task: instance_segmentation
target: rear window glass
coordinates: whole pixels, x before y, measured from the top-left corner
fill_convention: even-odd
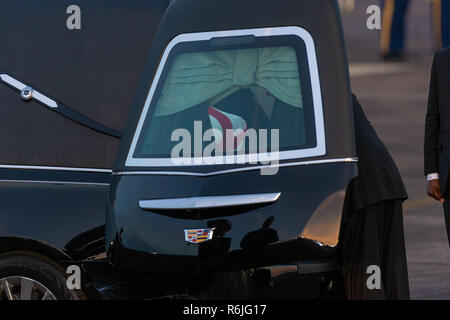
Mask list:
[[[251,154],[274,151],[278,152],[315,149],[318,144],[315,111],[308,54],[305,42],[296,35],[278,35],[274,36],[251,36],[213,37],[209,40],[182,42],[175,45],[168,56],[149,106],[149,110],[144,118],[132,151],[132,159],[162,159],[173,158],[174,154],[186,158],[201,157],[207,154],[213,157],[235,154]]]

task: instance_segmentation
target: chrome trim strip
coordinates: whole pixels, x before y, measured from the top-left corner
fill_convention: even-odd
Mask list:
[[[113,171],[110,169],[103,169],[89,168],[67,167],[63,167],[43,166],[39,166],[19,165],[0,165],[0,169],[31,169],[35,170],[66,171],[88,172],[105,173],[110,173]]]
[[[44,95],[39,92],[34,90],[33,95],[33,99],[35,99],[47,106],[51,108],[58,108],[58,107],[57,103],[53,100]]]
[[[120,176],[125,175],[170,175],[191,176],[195,176],[204,177],[216,175],[226,174],[238,172],[249,171],[257,170],[265,168],[270,168],[270,165],[262,165],[260,166],[246,167],[242,168],[223,170],[211,172],[203,173],[193,172],[171,171],[130,171],[114,172],[111,174]],[[284,163],[276,165],[279,167],[284,167],[299,166],[321,164],[337,163],[346,162],[358,162],[358,158],[340,158],[332,159],[316,160],[296,162]]]
[[[85,182],[81,182],[63,181],[59,181],[39,180],[16,180],[0,179],[0,183],[4,183],[2,182],[9,183],[32,183],[53,184],[57,184],[84,185],[95,185],[108,186],[111,184],[105,183]]]
[[[6,83],[20,91],[22,91],[26,86],[26,85],[19,81],[6,74],[0,74],[0,79]]]
[[[246,194],[238,195],[208,196],[177,198],[147,200],[140,200],[139,203],[140,208],[146,210],[176,210],[203,209],[225,207],[270,203],[276,202],[282,193],[276,193]]]
[[[33,88],[33,94],[32,99],[38,100],[38,101],[42,103],[48,107],[53,109],[58,108],[58,104],[56,102]],[[21,82],[6,74],[0,74],[0,79],[9,85],[15,88],[20,91],[21,91],[28,86]]]

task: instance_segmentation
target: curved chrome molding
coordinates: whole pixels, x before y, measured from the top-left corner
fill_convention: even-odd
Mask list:
[[[279,160],[297,159],[302,158],[324,156],[326,153],[326,144],[323,111],[320,82],[314,39],[307,30],[298,26],[279,26],[277,27],[270,27],[216,31],[196,32],[179,34],[170,41],[162,54],[161,59],[150,87],[138,122],[135,130],[125,163],[126,167],[168,167],[173,165],[172,158],[135,158],[134,155],[137,145],[139,137],[143,129],[145,120],[156,91],[170,54],[175,46],[182,43],[187,43],[195,41],[209,41],[215,38],[242,36],[264,37],[264,38],[280,36],[297,36],[298,40],[304,43],[306,50],[308,71],[310,76],[310,82],[314,113],[314,120],[317,145],[314,147],[304,149],[279,151]],[[236,164],[237,160],[235,155],[230,156]],[[223,157],[211,157],[211,160],[218,160]],[[190,159],[195,162],[195,157]],[[201,165],[212,165],[207,163]]]
[[[270,168],[270,165],[263,165],[259,166],[256,166],[240,168],[224,170],[217,171],[204,173],[193,172],[171,171],[132,171],[112,172],[113,175],[164,175],[187,176],[195,176],[204,177],[216,175],[227,174],[238,172],[259,170],[265,168]],[[338,158],[334,159],[314,160],[310,161],[294,162],[284,163],[276,165],[278,167],[283,167],[300,166],[320,164],[340,163],[345,162],[358,162],[358,158],[351,158]]]
[[[310,33],[305,29],[298,26],[281,26],[277,27],[272,27],[215,31],[184,33],[178,35],[169,42],[162,55],[161,59],[150,87],[135,131],[131,143],[125,163],[126,167],[171,167],[173,163],[171,158],[135,158],[134,153],[137,146],[138,140],[144,127],[144,122],[155,94],[160,83],[161,76],[174,47],[180,44],[196,41],[210,41],[215,38],[221,38],[241,36],[264,37],[264,38],[282,36],[296,36],[305,46],[307,58],[307,65],[310,77],[311,90],[314,113],[315,134],[317,143],[314,147],[303,149],[280,151],[278,155],[280,160],[291,160],[305,158],[324,156],[326,152],[325,130],[323,114],[322,95],[320,87],[320,80],[315,47],[314,40]],[[234,164],[239,162],[236,155],[225,156],[232,159]],[[215,156],[210,158],[213,162],[220,161],[224,157]],[[198,166],[195,158],[186,158],[194,161],[193,165]],[[200,165],[213,165],[208,162]]]
[[[102,133],[117,138],[122,138],[122,131],[117,130],[97,122],[91,119],[58,101],[47,96],[7,74],[3,73],[0,76],[0,83],[3,83],[12,88],[18,90],[23,100],[26,101],[34,100],[65,117],[88,128]]]
[[[37,100],[42,103],[46,106],[54,109],[58,108],[58,104],[53,100],[41,93],[33,89],[33,93],[31,99],[33,99]],[[27,85],[21,82],[6,74],[0,74],[0,79],[7,84],[12,87],[18,90],[18,91],[22,91],[24,88],[28,87]]]
[[[28,169],[35,170],[40,170],[61,171],[68,171],[87,172],[106,173],[110,173],[113,171],[109,169],[84,168],[72,167],[63,167],[43,166],[39,166],[17,165],[0,165],[0,169],[19,169],[30,170]]]
[[[271,203],[276,202],[282,193],[276,193],[248,194],[238,195],[208,196],[177,198],[147,200],[140,200],[139,203],[140,208],[146,210],[178,210],[201,209],[247,205]]]

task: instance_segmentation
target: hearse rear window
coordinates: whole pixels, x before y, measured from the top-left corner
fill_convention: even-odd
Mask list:
[[[313,41],[305,30],[296,27],[278,28],[243,30],[193,34],[177,36],[190,41],[177,41],[167,48],[154,82],[142,114],[127,161],[127,165],[146,166],[220,164],[223,157],[278,152],[279,159],[298,158],[325,154],[322,109]]]

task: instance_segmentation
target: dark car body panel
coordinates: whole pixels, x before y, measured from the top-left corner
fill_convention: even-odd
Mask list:
[[[0,82],[0,146],[0,253],[17,250],[27,250],[40,253],[64,265],[89,259],[96,261],[104,260],[104,234],[105,206],[111,178],[111,169],[121,140],[92,130],[69,119],[34,101],[23,101],[19,93]],[[169,0],[112,0],[82,1],[20,0],[21,1],[0,1],[0,74],[8,74],[73,108],[78,112],[101,124],[119,130],[123,129],[153,38],[161,18],[169,4]],[[65,24],[70,15],[65,10],[74,3],[81,9],[81,30],[69,30]]]
[[[301,236],[312,216],[325,201],[330,200],[329,195],[339,194],[326,209],[321,211],[321,228],[329,238],[311,230],[308,235],[311,240],[322,241],[329,245],[335,245],[334,238],[338,236],[340,224],[340,213],[343,204],[346,184],[354,175],[355,165],[351,163],[340,163],[283,168],[274,177],[261,176],[257,170],[236,174],[226,174],[213,177],[169,176],[159,175],[137,176],[115,176],[112,185],[110,203],[114,203],[114,221],[108,221],[113,218],[110,211],[107,216],[107,224],[113,224],[122,230],[120,241],[135,250],[147,252],[153,270],[188,271],[187,266],[181,268],[182,262],[171,266],[164,257],[160,265],[155,258],[159,254],[175,256],[182,254],[186,256],[197,257],[202,255],[200,251],[207,251],[202,258],[214,259],[213,253],[232,254],[231,251],[240,250],[243,237],[250,232],[260,230],[266,220],[274,215],[274,220],[271,226],[277,233],[280,241],[284,242],[296,239]],[[176,215],[170,212],[155,212],[138,209],[139,200],[151,198],[165,198],[169,195],[174,198],[187,197],[200,194],[215,195],[229,194],[231,189],[234,194],[281,192],[280,200],[275,203],[259,208],[252,208],[236,214],[236,209],[221,215],[210,213],[199,219],[196,212],[183,212]],[[232,227],[224,236],[231,240],[223,252],[219,252],[220,242],[205,250],[207,243],[196,245],[184,241],[184,229],[195,228],[208,228],[208,221],[225,218],[231,221]],[[316,242],[317,250],[312,250],[298,246],[294,256],[291,251],[289,255],[277,257],[272,263],[282,263],[328,256],[335,251]],[[268,253],[262,250],[252,257],[254,262]],[[108,240],[113,240],[116,234],[108,234]],[[186,263],[198,267],[187,259]],[[129,266],[132,261],[122,262]],[[224,262],[220,260],[222,267]]]
[[[169,2],[165,0],[97,1],[82,0],[76,2],[81,11],[81,30],[69,30],[65,24],[70,15],[66,13],[67,7],[75,3],[70,1],[34,0],[0,1],[0,73],[6,73],[53,97],[82,114],[102,124],[118,130],[123,130],[145,61],[160,20]],[[0,126],[5,134],[0,135],[0,164],[100,168],[112,168],[120,140],[97,132],[78,124],[35,102],[22,100],[17,92],[0,83]]]
[[[103,228],[104,220],[105,200],[108,194],[111,175],[107,172],[93,172],[44,169],[29,168],[10,169],[0,168],[0,250],[6,250],[11,244],[3,240],[10,237],[36,240],[48,246],[54,247],[73,259],[85,259],[104,252],[104,243],[98,243],[97,247],[89,252],[85,251],[81,254],[81,247],[93,240],[86,240],[83,245],[73,246],[73,239],[91,230]],[[103,239],[103,235],[96,235],[97,239]]]
[[[355,151],[351,97],[338,8],[335,1],[284,1],[281,7],[279,1],[267,0],[256,3],[245,1],[224,1],[183,0],[173,2],[166,13],[157,32],[129,119],[115,165],[106,221],[106,241],[114,265],[158,271],[167,270],[174,272],[201,272],[228,268],[233,269],[291,262],[301,259],[317,259],[334,254],[339,234],[340,218],[346,187],[356,173]],[[129,151],[149,90],[164,51],[170,41],[180,34],[224,30],[235,30],[287,26],[301,27],[310,34],[315,44],[325,125],[326,155],[281,161],[278,174],[261,176],[258,168],[249,164],[150,167],[126,164]],[[278,193],[282,194],[277,202],[256,208],[232,208],[225,212],[210,210],[202,214],[191,210],[184,212],[161,212],[140,209],[138,201],[156,199],[176,199],[190,197]],[[185,242],[184,229],[206,228],[213,219],[225,219],[231,222],[232,228],[221,237],[197,245]],[[274,221],[269,229],[279,240],[262,244],[255,250],[242,247],[244,238],[248,239],[253,232],[260,230],[269,219]],[[329,227],[330,237],[323,237]]]
[[[6,73],[17,78],[72,107],[77,111],[102,124],[122,130],[155,32],[169,1],[160,0],[146,1],[137,0],[127,1],[76,1],[81,11],[81,30],[70,30],[66,27],[67,9],[72,1],[22,0],[18,1],[1,1],[0,6],[0,73]],[[79,234],[104,225],[105,203],[111,177],[110,173],[120,140],[89,129],[64,117],[33,101],[23,101],[17,92],[0,83],[0,126],[2,130],[0,141],[0,185],[1,191],[0,230],[1,236],[33,238],[65,251],[66,244]]]

